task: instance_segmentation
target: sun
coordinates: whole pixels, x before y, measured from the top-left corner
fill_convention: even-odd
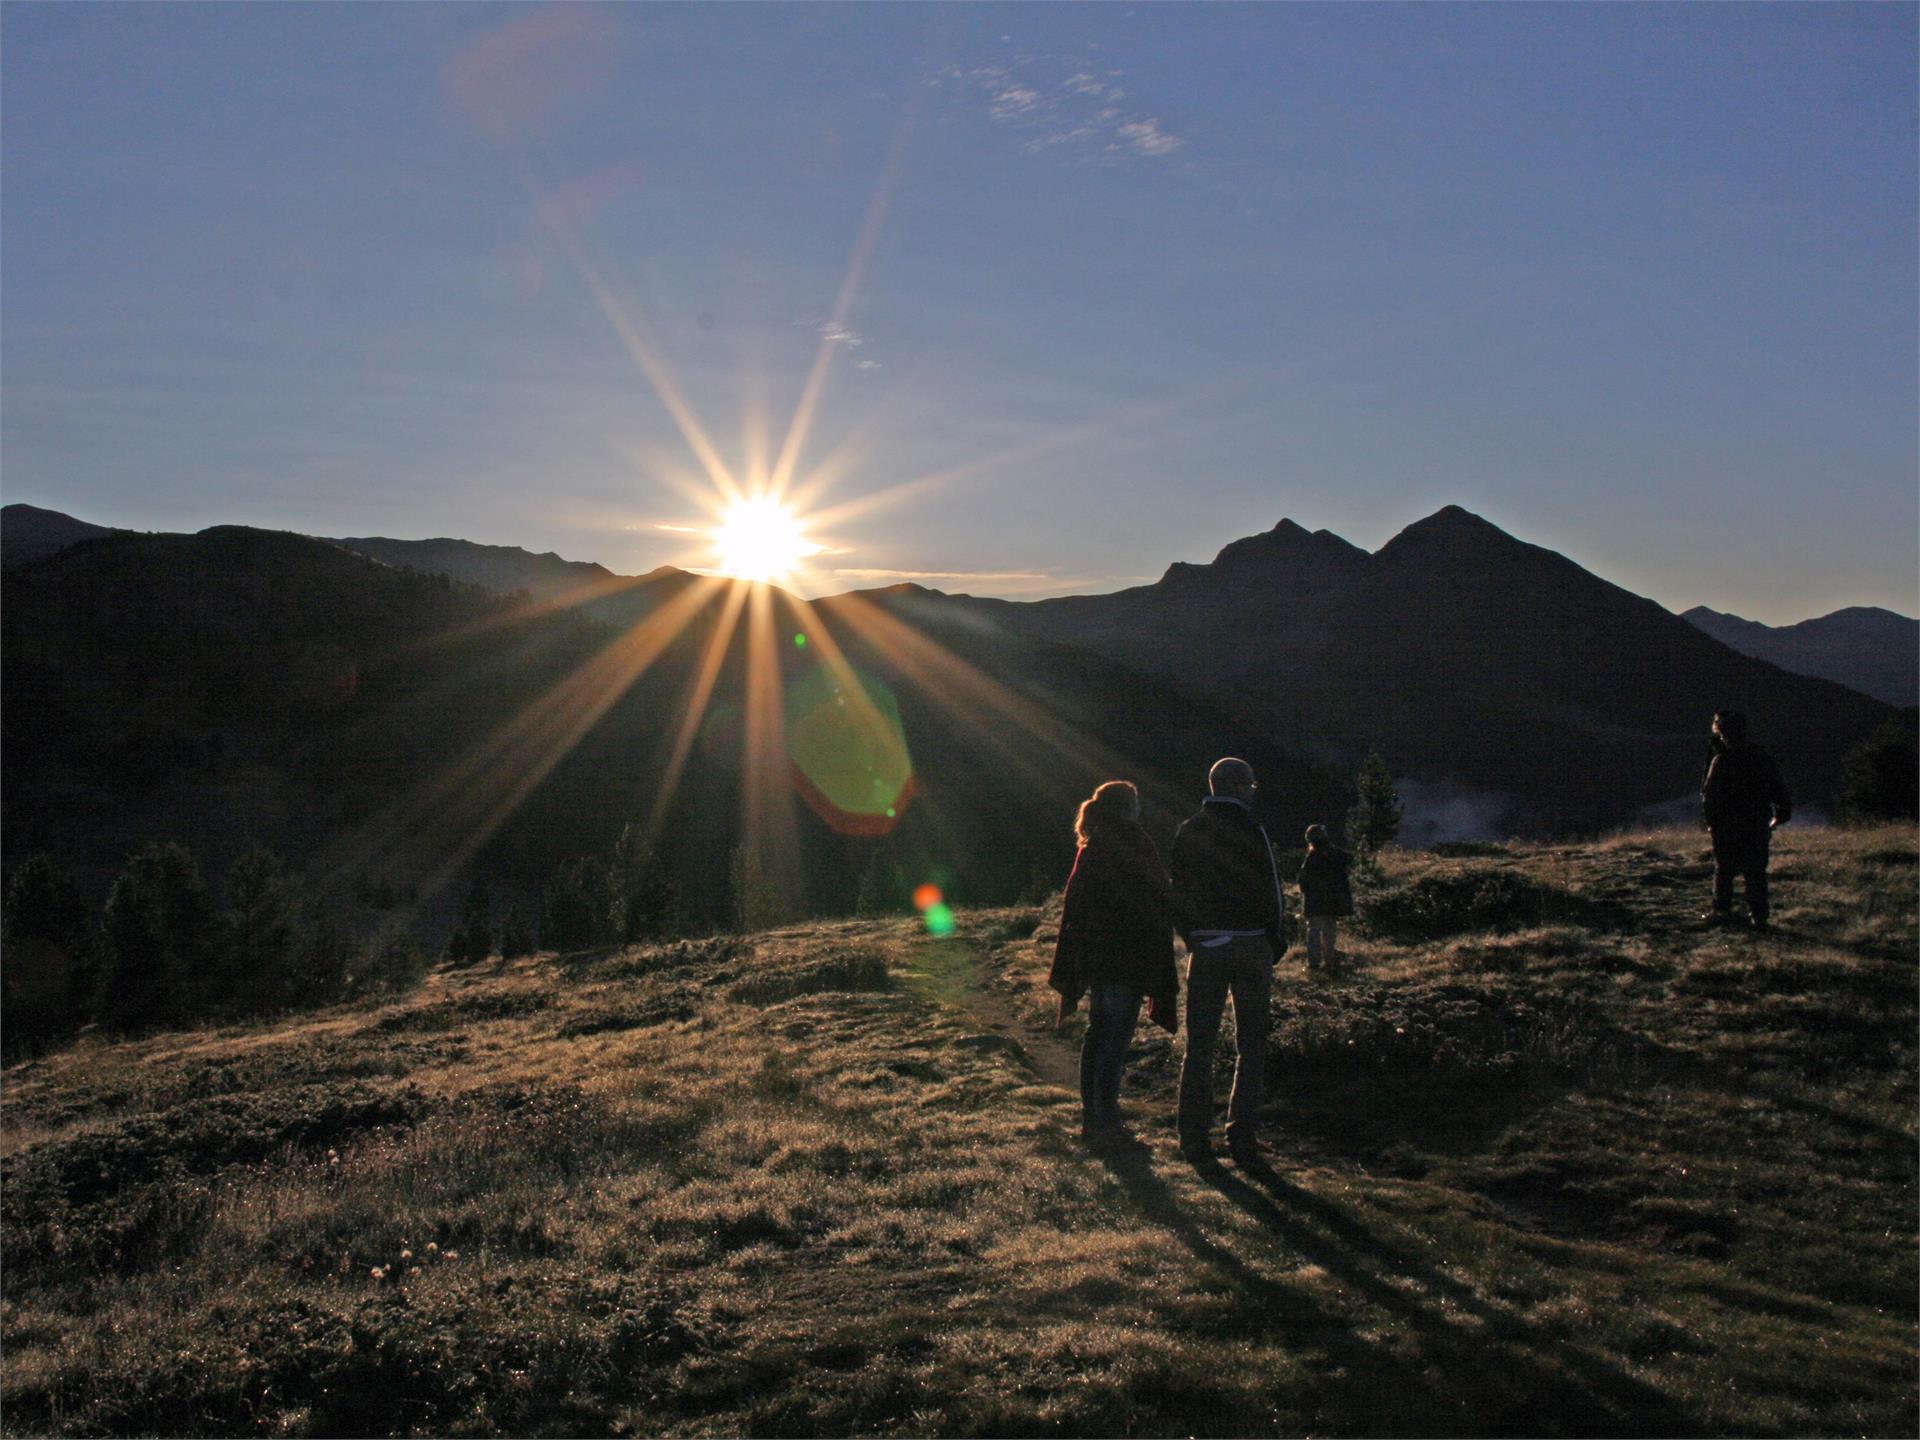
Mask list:
[[[734,501],[712,533],[722,573],[739,579],[763,582],[787,577],[811,556],[826,548],[806,538],[801,520],[784,505],[770,497],[760,496]]]

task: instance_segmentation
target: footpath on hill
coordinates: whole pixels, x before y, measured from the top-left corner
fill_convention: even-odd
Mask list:
[[[1077,1021],[1056,1035],[1044,979],[1057,909],[970,911],[940,940],[909,918],[844,922],[436,971],[416,993],[278,1022],[82,1045],[8,1071],[0,1129],[0,1216],[8,1283],[0,1305],[0,1431],[24,1434],[1905,1434],[1914,1431],[1915,847],[1912,830],[1789,836],[1777,861],[1777,936],[1701,931],[1686,923],[1705,874],[1697,836],[1396,858],[1344,981],[1316,982],[1282,961],[1263,1169],[1181,1161],[1170,1126],[1179,1042],[1143,1025],[1125,1091],[1138,1143],[1092,1151],[1077,1140]]]

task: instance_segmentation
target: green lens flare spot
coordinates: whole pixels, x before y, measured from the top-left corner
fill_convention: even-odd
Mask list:
[[[943,937],[951,935],[955,929],[956,922],[951,908],[942,902],[928,908],[925,913],[925,922],[929,933],[936,937]]]
[[[897,818],[897,812],[895,807],[888,806],[885,813],[888,819],[892,819]]]
[[[798,648],[805,648],[808,643],[807,636],[802,632],[796,632],[793,638],[794,645]]]

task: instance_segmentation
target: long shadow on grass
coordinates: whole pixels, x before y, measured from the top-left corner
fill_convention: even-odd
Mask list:
[[[1333,1375],[1354,1378],[1324,1386],[1306,1398],[1317,1408],[1313,1428],[1354,1433],[1409,1434],[1433,1433],[1409,1398],[1425,1384],[1419,1368],[1391,1351],[1355,1336],[1352,1319],[1316,1302],[1302,1288],[1265,1277],[1207,1233],[1155,1172],[1151,1150],[1134,1144],[1101,1150],[1096,1155],[1150,1222],[1159,1225],[1224,1282],[1237,1306],[1231,1339],[1278,1336],[1302,1354],[1322,1353]],[[1257,1403],[1251,1410],[1208,1409],[1197,1395],[1167,1398],[1168,1412],[1155,1423],[1141,1423],[1137,1433],[1250,1434],[1272,1430],[1272,1408]]]
[[[1420,1418],[1430,1433],[1609,1435],[1625,1436],[1705,1433],[1687,1410],[1604,1359],[1544,1335],[1511,1312],[1491,1304],[1408,1249],[1380,1238],[1335,1204],[1285,1181],[1264,1164],[1244,1168],[1245,1179],[1213,1161],[1198,1167],[1203,1178],[1285,1244],[1396,1317],[1418,1335],[1426,1364],[1414,1379],[1428,1405]],[[1448,1315],[1449,1306],[1478,1323],[1465,1327]],[[1448,1378],[1442,1386],[1431,1383],[1434,1373]],[[1415,1282],[1412,1292],[1394,1280]]]

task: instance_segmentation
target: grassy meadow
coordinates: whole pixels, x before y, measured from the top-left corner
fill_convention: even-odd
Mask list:
[[[1709,874],[1704,835],[1673,831],[1572,846],[1510,845],[1392,856],[1345,940],[1354,973],[1310,980],[1295,949],[1276,989],[1267,1169],[1181,1162],[1170,1129],[1180,1043],[1141,1026],[1127,1086],[1136,1142],[1093,1151],[1078,1140],[1077,1023],[1056,1037],[1045,979],[1056,907],[964,912],[952,938],[932,939],[914,919],[854,921],[434,972],[415,994],[267,1024],[79,1044],[4,1073],[0,1426],[7,1434],[1285,1434],[1912,1435],[1916,1427],[1916,836],[1911,828],[1783,831],[1774,862],[1776,934],[1701,928]]]

